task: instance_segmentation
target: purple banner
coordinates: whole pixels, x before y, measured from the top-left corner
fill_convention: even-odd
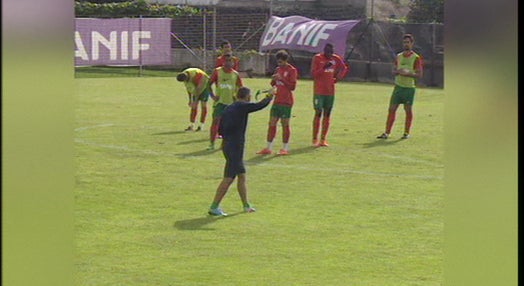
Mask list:
[[[127,18],[111,19],[75,18],[76,25],[75,38],[75,66],[98,65],[166,65],[171,64],[171,42],[170,38],[171,28],[171,19],[161,18],[145,18],[133,19]]]
[[[361,20],[328,21],[314,20],[300,16],[278,17],[272,16],[267,23],[265,30],[260,41],[260,51],[265,51],[275,49],[280,49],[301,50],[315,53],[322,52],[325,44],[329,43],[333,44],[335,52],[344,58],[346,51],[346,44],[348,33],[351,29],[357,25]]]

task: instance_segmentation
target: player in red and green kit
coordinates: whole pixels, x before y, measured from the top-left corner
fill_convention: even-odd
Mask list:
[[[211,95],[214,101],[213,120],[210,130],[210,144],[207,150],[215,150],[215,142],[218,132],[219,122],[225,107],[231,104],[236,100],[235,96],[239,88],[243,86],[242,81],[237,71],[233,69],[234,63],[234,59],[230,53],[225,54],[226,60],[224,66],[216,68],[215,69],[211,77],[211,85],[215,83],[215,94]]]
[[[333,44],[327,43],[324,48],[324,52],[316,54],[313,58],[311,68],[311,72],[314,82],[314,96],[313,100],[315,112],[313,123],[313,146],[329,146],[327,140],[327,136],[330,124],[330,117],[334,102],[335,96],[335,83],[345,77],[349,71],[349,65],[346,64],[340,56],[334,53]],[[320,129],[320,124],[322,118],[322,127],[320,141],[318,137]]]
[[[256,153],[259,154],[271,154],[273,142],[276,134],[278,121],[281,120],[283,132],[283,148],[279,151],[278,155],[285,155],[289,154],[289,141],[291,133],[290,125],[291,111],[294,101],[293,92],[295,89],[297,82],[298,73],[295,67],[288,63],[289,54],[285,50],[281,50],[276,53],[276,58],[278,66],[274,73],[270,84],[276,89],[275,98],[270,113],[270,117],[267,135],[267,147]]]
[[[184,83],[189,97],[189,105],[191,109],[190,116],[190,125],[186,129],[186,131],[194,130],[197,113],[198,103],[199,101],[201,108],[200,125],[195,131],[199,131],[203,129],[207,113],[207,102],[211,92],[209,77],[203,70],[196,68],[187,68],[177,75],[177,81]]]
[[[234,64],[233,69],[237,71],[239,71],[240,65],[240,59],[236,57],[232,56],[232,47],[229,41],[225,40],[221,43],[220,48],[221,54],[216,60],[216,64],[215,66],[216,68],[224,66],[226,60],[226,56],[224,55],[228,54],[233,57],[234,61]]]
[[[414,37],[410,34],[404,34],[402,40],[404,51],[398,54],[394,64],[393,73],[395,76],[395,85],[390,100],[385,130],[385,132],[376,137],[379,139],[387,139],[390,135],[395,120],[397,108],[400,104],[404,104],[405,116],[404,134],[401,139],[408,139],[410,136],[410,130],[413,118],[413,114],[412,107],[415,93],[416,79],[423,77],[423,65],[421,56],[416,53],[412,50],[414,42]]]

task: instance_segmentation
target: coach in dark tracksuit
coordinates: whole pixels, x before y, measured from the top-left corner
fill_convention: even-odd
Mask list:
[[[234,179],[238,176],[237,187],[243,206],[245,212],[254,212],[255,210],[249,203],[247,196],[246,175],[243,159],[245,140],[245,135],[249,113],[260,110],[268,106],[274,96],[270,93],[263,99],[256,103],[250,103],[251,94],[249,89],[245,87],[241,87],[238,91],[237,96],[237,101],[227,107],[224,111],[219,126],[219,132],[222,136],[222,151],[226,160],[224,171],[224,177],[218,187],[212,204],[208,213],[217,216],[224,216],[228,215],[219,208],[219,204],[227,192]]]

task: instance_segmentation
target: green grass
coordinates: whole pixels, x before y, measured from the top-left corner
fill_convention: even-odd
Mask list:
[[[254,153],[265,146],[269,107],[250,116],[245,157],[250,198],[257,209],[256,213],[244,215],[234,184],[221,205],[231,216],[226,218],[207,217],[206,213],[222,175],[224,160],[220,151],[206,151],[208,132],[182,132],[187,125],[189,112],[185,90],[173,77],[139,78],[84,78],[75,80],[75,146],[77,167],[75,197],[75,285],[336,285],[425,285],[441,285],[443,262],[443,113],[444,91],[440,89],[419,89],[414,103],[415,116],[411,140],[401,140],[404,113],[400,107],[391,139],[385,140],[374,139],[383,131],[392,86],[382,84],[338,83],[328,148],[311,148],[312,81],[301,80],[298,85],[292,121],[291,155],[262,157]],[[244,84],[254,90],[267,87],[269,79],[244,79]],[[281,131],[279,127],[274,148],[281,148]]]

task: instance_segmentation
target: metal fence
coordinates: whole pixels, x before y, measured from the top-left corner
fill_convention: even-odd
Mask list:
[[[276,63],[272,52],[265,54],[258,54],[259,42],[267,22],[270,16],[269,11],[258,10],[254,11],[239,9],[225,9],[207,8],[202,15],[194,16],[182,16],[172,20],[171,29],[172,65],[161,67],[179,70],[189,67],[199,67],[209,72],[213,69],[219,46],[222,40],[228,40],[232,45],[235,54],[241,58],[241,71],[248,71],[250,75],[268,75],[274,70]],[[444,87],[443,62],[443,24],[407,24],[364,20],[348,34],[348,51],[345,55],[351,67],[351,71],[346,80],[355,81],[392,82],[391,69],[395,54],[402,50],[402,34],[411,33],[415,38],[414,50],[423,56],[425,71],[424,78],[419,81],[422,85],[440,87]],[[312,54],[298,51],[290,51],[292,56],[291,63],[298,67],[301,78],[308,78]],[[328,20],[340,20],[344,15],[338,15]],[[140,67],[145,69],[153,67]]]

